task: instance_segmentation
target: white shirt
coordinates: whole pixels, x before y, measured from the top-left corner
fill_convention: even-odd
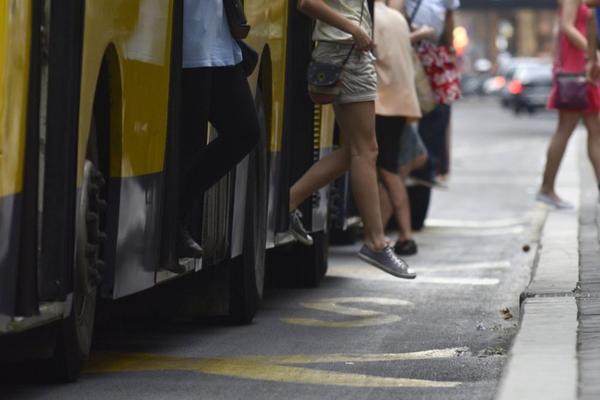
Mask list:
[[[236,65],[242,61],[242,54],[238,45],[231,35],[223,5],[223,0],[184,0],[183,52],[183,68],[214,67]]]
[[[367,0],[325,0],[325,3],[335,11],[363,28],[370,36],[372,32],[372,25],[370,12],[368,7]],[[352,35],[336,28],[317,19],[313,33],[313,40],[317,41],[336,42],[353,42]],[[362,21],[361,18],[361,10],[362,12]]]
[[[411,24],[418,26],[427,25],[434,29],[436,35],[434,42],[438,43],[444,33],[445,23],[445,19],[447,11],[452,10],[457,10],[460,6],[460,0],[422,0],[419,8]],[[406,0],[406,15],[410,18],[413,13],[418,0]]]

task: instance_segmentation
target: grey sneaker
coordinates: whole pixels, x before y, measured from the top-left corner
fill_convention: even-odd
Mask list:
[[[379,252],[371,250],[368,246],[363,245],[357,256],[364,261],[396,277],[407,279],[415,279],[417,275],[409,267],[407,263],[397,256],[396,256],[392,247],[388,246]]]
[[[289,233],[297,240],[304,245],[309,246],[313,245],[314,241],[310,234],[306,230],[303,225],[301,219],[303,214],[298,210],[293,210],[290,215],[290,226]]]

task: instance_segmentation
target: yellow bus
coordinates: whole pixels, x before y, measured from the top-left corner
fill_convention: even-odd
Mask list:
[[[333,110],[312,106],[306,93],[304,76],[311,49],[311,22],[296,11],[294,0],[245,0],[245,7],[252,30],[247,42],[260,53],[259,66],[249,80],[254,91],[262,132],[259,146],[205,195],[194,228],[206,252],[203,260],[178,260],[174,244],[176,216],[183,0],[0,0],[0,348],[1,359],[26,356],[52,358],[58,379],[75,380],[90,351],[97,298],[118,299],[149,289],[169,280],[201,282],[217,312],[227,313],[240,322],[250,322],[258,307],[264,286],[266,248],[294,260],[284,266],[298,285],[315,286],[326,270],[328,190],[324,189],[303,206],[306,224],[317,239],[313,248],[300,247],[285,234],[289,225],[288,198],[290,185],[309,165],[332,149]],[[176,274],[169,271],[170,264],[182,262],[188,273]],[[28,353],[12,351],[25,341]],[[209,129],[209,140],[219,133]]]

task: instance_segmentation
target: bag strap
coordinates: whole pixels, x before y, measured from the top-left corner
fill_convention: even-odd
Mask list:
[[[411,14],[408,18],[409,28],[413,27],[412,26],[412,24],[422,4],[422,1],[424,0],[417,0],[417,2]]]
[[[355,48],[355,43],[353,43],[347,55],[341,64],[342,68],[345,67],[351,56]],[[362,27],[362,23],[365,9],[365,6],[366,0],[362,0],[361,12],[360,14],[359,23],[359,27]]]

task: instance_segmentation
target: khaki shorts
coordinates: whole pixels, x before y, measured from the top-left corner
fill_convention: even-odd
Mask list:
[[[335,103],[340,104],[374,101],[377,96],[377,78],[375,66],[375,57],[369,52],[354,50],[343,70],[341,77],[341,92]],[[343,43],[320,42],[313,52],[312,58],[316,61],[341,65],[348,54],[352,46],[351,44]]]

